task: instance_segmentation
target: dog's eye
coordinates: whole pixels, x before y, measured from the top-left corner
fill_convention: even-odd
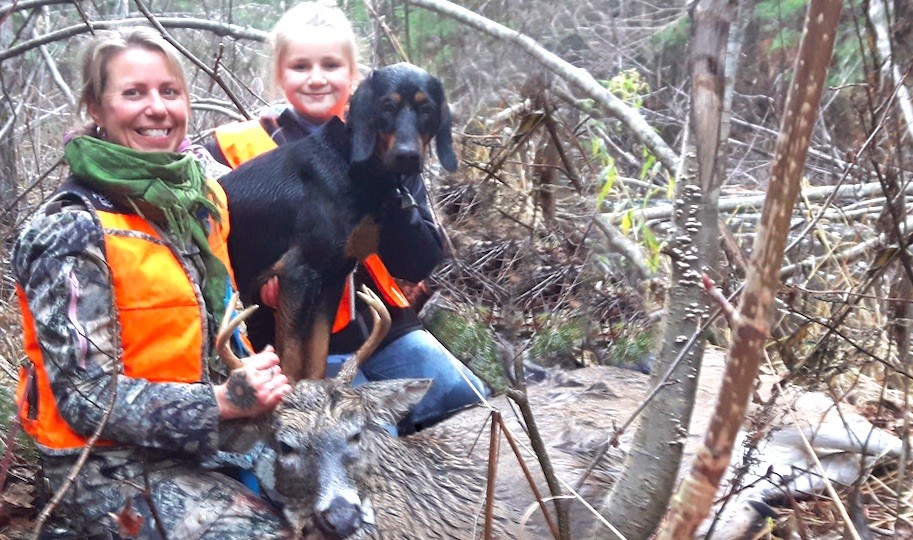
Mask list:
[[[429,105],[424,105],[418,109],[418,114],[420,119],[424,121],[430,120],[430,119],[434,118],[436,110],[435,106]]]

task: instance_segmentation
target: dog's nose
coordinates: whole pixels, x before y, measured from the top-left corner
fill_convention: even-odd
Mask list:
[[[398,149],[394,156],[395,166],[398,172],[408,174],[413,174],[421,171],[421,157],[420,152],[416,149]]]

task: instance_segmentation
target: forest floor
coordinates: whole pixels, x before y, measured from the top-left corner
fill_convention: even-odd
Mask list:
[[[549,408],[566,407],[569,412],[561,425],[546,427],[549,437],[576,438],[567,445],[578,456],[592,456],[615,428],[623,424],[642,401],[649,388],[649,375],[604,365],[569,371],[561,367],[549,368],[545,383],[530,384],[531,401],[538,404],[549,419]],[[17,540],[31,537],[36,515],[44,502],[38,496],[34,480],[38,471],[33,463],[14,456],[7,487],[3,492],[0,508],[0,540]],[[798,501],[777,510],[780,516],[770,538],[791,538],[838,539],[844,536],[838,509],[825,498]],[[724,350],[709,346],[705,354],[695,407],[681,470],[687,470],[706,433],[719,384],[723,377],[726,355]],[[861,487],[866,496],[859,509],[877,526],[876,532],[890,530],[893,519],[888,510],[891,506],[891,489],[896,480],[894,471],[882,470],[868,478]],[[630,446],[633,427],[621,437],[620,447],[610,452],[591,481],[599,484],[588,491],[597,499],[587,501],[598,509],[602,497],[613,480],[612,476],[622,464],[624,451]],[[477,408],[462,412],[459,422],[477,424],[484,421],[485,409]],[[762,376],[765,384],[773,383],[773,376]],[[514,414],[508,409],[501,410],[506,419]],[[845,496],[846,488],[840,488],[841,495]],[[503,463],[498,469],[511,466]],[[505,403],[502,398],[495,403]]]

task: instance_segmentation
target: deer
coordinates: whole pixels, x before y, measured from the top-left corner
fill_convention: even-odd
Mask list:
[[[260,448],[253,469],[269,499],[281,503],[285,517],[300,538],[465,538],[482,535],[487,482],[488,440],[468,435],[483,426],[490,409],[474,407],[425,430],[403,437],[392,436],[387,427],[396,425],[419,402],[433,381],[427,380],[398,380],[374,382],[355,387],[350,384],[359,363],[382,339],[387,318],[384,305],[368,288],[358,292],[375,313],[374,329],[366,342],[351,356],[335,379],[300,380],[273,413],[255,420],[229,421],[222,431],[222,450],[248,455],[252,448]],[[499,469],[493,508],[492,535],[496,538],[539,538],[549,534],[542,516],[533,517],[525,530],[520,518],[537,501],[516,461],[504,460]],[[557,445],[565,444],[570,450],[558,464],[564,473],[586,469],[587,451],[577,455],[573,447],[583,439],[601,440],[601,432],[563,425],[564,407],[549,407],[554,397],[544,390],[531,392],[534,407],[551,414],[546,436]],[[242,365],[228,345],[230,335],[248,311],[223,325],[216,342],[219,353],[231,368]],[[607,484],[596,490],[584,489],[594,503],[604,494]],[[510,419],[506,424],[520,432],[517,419]],[[544,491],[545,481],[539,474],[537,490]],[[595,472],[604,484],[607,468]],[[582,515],[587,509],[575,506],[572,510]],[[595,390],[610,399],[610,390]]]
[[[463,411],[430,428],[404,437],[393,436],[385,427],[397,424],[421,398],[432,382],[425,380],[381,381],[354,387],[350,386],[360,357],[382,340],[384,303],[364,290],[361,297],[377,312],[374,332],[334,380],[301,380],[273,413],[254,422],[235,421],[234,429],[225,430],[225,450],[246,453],[256,446],[263,448],[255,458],[254,470],[269,498],[282,504],[285,517],[300,538],[466,538],[482,536],[488,479],[489,439],[479,436],[492,409],[510,410],[505,398]],[[833,398],[818,392],[801,393],[793,406],[803,421],[795,426],[782,416],[772,422],[740,492],[724,507],[721,488],[720,524],[711,529],[712,517],[701,528],[713,538],[739,538],[756,530],[777,513],[767,504],[784,496],[800,496],[822,488],[824,481],[797,440],[799,431],[807,435],[826,468],[826,477],[846,485],[859,477],[863,461],[900,454],[901,440],[852,411],[839,412]],[[569,372],[554,370],[545,382],[526,389],[558,477],[580,486],[571,506],[572,537],[579,538],[604,525],[595,511],[611,488],[632,438],[622,432],[617,448],[605,444],[615,436],[613,426],[623,422],[649,388],[644,374],[609,366],[597,366]],[[509,445],[501,445],[492,506],[491,538],[545,538],[550,534],[547,521]],[[715,392],[719,375],[710,369],[702,377],[689,440],[701,439]],[[510,431],[523,437],[519,420],[505,415]],[[537,474],[534,479],[537,491],[544,492],[544,480]],[[586,476],[597,455],[604,456]],[[686,464],[694,450],[686,445]]]

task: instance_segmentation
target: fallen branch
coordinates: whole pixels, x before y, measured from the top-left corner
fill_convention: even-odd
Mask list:
[[[871,183],[836,186],[823,186],[807,188],[801,192],[801,196],[811,201],[825,200],[829,197],[851,199],[855,202],[872,196],[882,194],[882,185],[876,181]],[[635,208],[611,212],[603,215],[609,223],[618,223],[631,212],[634,218],[647,221],[671,219],[674,209],[673,204],[663,204],[663,205],[640,209]],[[745,197],[726,197],[719,199],[719,212],[734,212],[745,209],[760,210],[766,196],[762,194]],[[905,193],[913,195],[913,183],[905,185]]]

